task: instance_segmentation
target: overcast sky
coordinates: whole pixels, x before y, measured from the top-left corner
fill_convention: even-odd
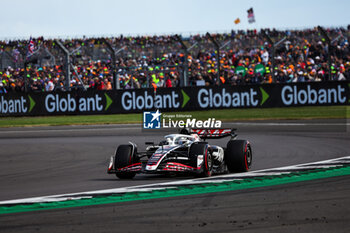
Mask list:
[[[233,29],[246,29],[272,27],[283,29],[288,28],[302,28],[320,25],[325,26],[337,26],[350,24],[350,0],[344,0],[223,0],[126,0],[122,1],[116,0],[58,0],[54,1],[46,0],[0,0],[1,5],[0,24],[1,31],[0,38],[25,38],[41,36],[48,37],[76,37],[84,35],[90,36],[132,35],[181,33],[214,32],[224,32]],[[251,6],[254,10],[256,23],[248,24],[247,19],[247,11]],[[233,24],[236,18],[240,18],[241,23],[237,25]]]

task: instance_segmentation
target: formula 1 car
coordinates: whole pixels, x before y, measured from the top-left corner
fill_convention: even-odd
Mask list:
[[[182,128],[179,134],[171,134],[164,137],[165,140],[156,145],[152,142],[146,142],[147,147],[145,152],[137,152],[137,145],[131,142],[126,145],[119,145],[115,151],[115,155],[111,156],[108,168],[107,173],[114,174],[121,179],[131,179],[138,173],[169,173],[174,174],[178,173],[187,174],[193,174],[197,176],[206,177],[216,174],[220,174],[232,172],[244,172],[248,171],[252,163],[252,153],[251,144],[246,140],[237,140],[236,129],[190,129]],[[209,139],[223,138],[224,137],[231,137],[225,148],[215,145],[211,145],[204,140]]]

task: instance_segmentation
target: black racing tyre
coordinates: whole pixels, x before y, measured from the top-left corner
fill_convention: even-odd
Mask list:
[[[225,161],[229,172],[247,172],[251,166],[252,162],[252,152],[250,143],[246,140],[232,140],[228,142],[227,147],[225,153]]]
[[[193,143],[190,148],[189,153],[189,157],[193,167],[197,167],[197,156],[199,155],[203,155],[203,162],[202,166],[201,173],[197,175],[204,177],[208,177],[212,175],[213,162],[212,159],[212,152],[209,147],[207,143]]]
[[[138,162],[134,155],[132,153],[132,148],[134,148],[130,145],[120,145],[117,149],[115,157],[115,165],[116,171],[118,168],[122,168],[132,164]],[[137,174],[134,172],[117,172],[116,175],[118,178],[123,179],[131,179]]]

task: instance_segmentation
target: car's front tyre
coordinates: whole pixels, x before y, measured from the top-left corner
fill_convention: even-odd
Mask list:
[[[134,172],[128,172],[122,171],[124,172],[119,172],[118,169],[126,167],[134,163],[138,162],[136,157],[134,156],[133,149],[132,145],[120,145],[117,149],[115,156],[115,160],[116,176],[121,179],[131,179],[137,174]]]

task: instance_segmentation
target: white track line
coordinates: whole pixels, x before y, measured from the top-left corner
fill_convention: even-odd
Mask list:
[[[123,127],[105,128],[95,128],[77,129],[50,129],[32,130],[15,130],[1,131],[0,129],[0,134],[17,133],[38,133],[57,132],[77,132],[96,131],[106,131],[121,130],[136,129],[140,129],[141,131],[141,126],[139,125],[136,127]]]
[[[270,169],[266,169],[248,172],[244,173],[232,174],[221,175],[215,176],[209,178],[191,179],[180,181],[176,181],[143,185],[133,186],[120,188],[100,190],[84,192],[65,194],[45,196],[29,198],[0,201],[0,205],[17,204],[33,203],[52,202],[60,201],[73,200],[85,198],[92,198],[93,195],[104,194],[113,194],[130,192],[159,190],[167,188],[176,188],[176,185],[200,184],[203,183],[218,183],[223,182],[229,180],[226,178],[238,179],[249,176],[276,175],[287,174],[297,169],[302,169],[309,165],[316,165],[314,166],[308,167],[309,169],[316,168],[323,168],[332,167],[336,165],[326,165],[329,163],[337,163],[340,165],[345,163],[340,160],[350,160],[350,156],[349,156],[339,158],[322,161],[289,166],[282,167]],[[273,172],[277,170],[283,170],[283,172]],[[326,164],[323,167],[322,164]]]
[[[339,126],[350,125],[350,123],[346,122],[342,123],[261,123],[254,122],[250,123],[229,123],[227,124],[236,125],[243,125],[247,126],[251,125],[258,126]]]
[[[141,123],[139,124],[123,124],[119,126],[129,126],[127,127],[120,127],[115,125],[111,125],[111,127],[106,127],[106,125],[103,125],[103,127],[97,128],[84,128],[64,129],[46,129],[24,130],[26,129],[20,130],[1,130],[0,128],[0,134],[17,133],[30,133],[53,132],[73,132],[96,131],[108,131],[117,130],[138,129],[142,129]],[[350,123],[346,122],[342,123],[292,123],[294,122],[288,123],[268,123],[248,122],[224,122],[223,124],[231,125],[254,126],[350,126]],[[93,127],[95,126],[91,126],[89,127]]]

